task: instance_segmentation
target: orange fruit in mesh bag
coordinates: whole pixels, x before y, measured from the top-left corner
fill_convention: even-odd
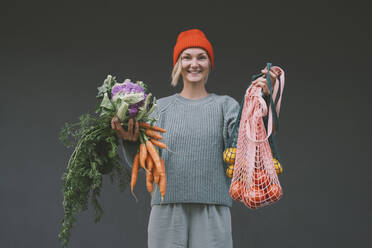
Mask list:
[[[280,199],[282,195],[282,191],[281,187],[277,184],[270,184],[266,190],[266,195],[267,201],[272,202],[274,202]]]
[[[262,189],[265,189],[270,183],[270,178],[265,170],[264,170],[260,168],[254,171],[254,184]]]
[[[237,201],[241,201],[242,199],[242,193],[243,185],[240,181],[236,180],[238,181],[234,181],[231,183],[229,193],[232,198]]]
[[[266,202],[265,191],[261,189],[258,187],[250,187],[249,190],[248,190],[243,193],[243,200],[244,204],[253,209],[255,209],[261,206],[262,204]]]

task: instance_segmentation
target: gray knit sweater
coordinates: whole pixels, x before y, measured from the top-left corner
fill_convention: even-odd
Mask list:
[[[165,163],[167,181],[166,192],[163,203],[161,202],[159,188],[154,186],[154,190],[152,194],[151,205],[167,203],[199,203],[224,205],[232,208],[232,200],[229,194],[231,179],[226,176],[225,171],[226,166],[223,161],[223,152],[239,112],[239,103],[232,97],[225,95],[217,95],[212,93],[202,99],[192,100],[183,97],[176,93],[170,96],[164,97],[157,100],[157,108],[151,115],[160,119],[154,124],[167,130],[163,134],[163,141],[171,151],[160,149],[160,154]],[[122,140],[120,148],[123,163],[131,167],[134,155],[140,143]]]

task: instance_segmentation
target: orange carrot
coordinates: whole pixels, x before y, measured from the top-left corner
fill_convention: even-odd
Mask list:
[[[136,200],[137,202],[137,199],[133,191],[135,185],[137,180],[138,175],[139,163],[139,153],[137,153],[134,158],[133,164],[132,166],[131,183],[131,191],[133,196],[134,196]]]
[[[154,139],[149,140],[155,145],[159,147],[160,148],[167,149],[167,145],[166,144]]]
[[[161,195],[161,201],[165,200],[164,199],[164,198],[166,191],[166,182],[165,165],[164,160],[161,158],[160,158],[162,166],[162,168],[164,172],[164,173],[160,178],[159,184],[159,188]]]
[[[145,164],[146,159],[147,155],[147,151],[146,146],[143,142],[142,144],[141,142],[140,147],[139,159],[141,167],[145,169],[146,171]]]
[[[147,150],[151,156],[160,176],[161,176],[165,173],[164,172],[162,169],[161,161],[158,153],[156,149],[152,143],[148,140],[146,140],[146,146]]]
[[[152,195],[153,187],[153,176],[151,172],[150,171],[149,169],[147,172],[146,170],[146,185],[147,189],[150,194],[151,195]]]
[[[150,173],[152,173],[153,166],[153,162],[151,156],[147,156],[146,159],[147,168]]]
[[[159,184],[159,181],[160,177],[157,169],[156,166],[153,168],[153,175],[155,184]]]
[[[139,126],[141,127],[150,128],[155,131],[158,131],[164,133],[166,132],[166,130],[157,126],[153,126],[151,127],[149,123],[143,122],[139,122]]]
[[[161,135],[157,132],[150,129],[146,129],[145,133],[149,136],[156,139],[163,139],[162,135]]]

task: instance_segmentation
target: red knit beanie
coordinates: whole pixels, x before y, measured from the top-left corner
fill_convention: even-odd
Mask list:
[[[173,65],[173,67],[176,63],[180,54],[184,49],[192,47],[198,47],[202,48],[206,50],[209,56],[211,62],[211,66],[213,69],[214,65],[213,49],[211,44],[202,31],[198,29],[191,29],[181,32],[178,36],[177,41],[175,47],[174,45]]]

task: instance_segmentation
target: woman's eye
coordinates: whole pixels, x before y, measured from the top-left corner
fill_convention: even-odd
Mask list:
[[[186,56],[182,57],[182,59],[185,59],[188,60],[192,58],[189,56]],[[200,57],[197,59],[204,60],[208,58],[205,56],[201,56],[203,57]]]

